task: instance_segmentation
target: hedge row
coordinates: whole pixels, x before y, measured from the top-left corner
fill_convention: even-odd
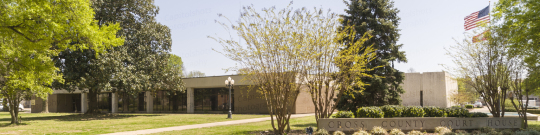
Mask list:
[[[353,113],[349,111],[340,111],[336,114],[335,118],[354,118],[352,117],[361,118],[381,118],[404,117],[487,117],[487,114],[483,113],[469,113],[467,109],[460,107],[443,108],[431,106],[426,107],[414,106],[407,106],[407,107],[392,105],[385,105],[387,106],[375,107],[376,106],[368,107],[362,107],[358,109],[356,113]]]
[[[540,109],[527,109],[527,112],[533,114],[540,114]],[[511,107],[513,108],[506,108],[504,109],[506,113],[507,112],[517,112],[515,108]]]

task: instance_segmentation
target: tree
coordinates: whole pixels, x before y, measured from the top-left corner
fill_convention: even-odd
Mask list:
[[[71,91],[77,89],[88,90],[89,107],[87,113],[99,113],[97,109],[97,94],[103,91],[108,91],[115,92],[122,91],[131,94],[136,94],[140,92],[147,91],[154,92],[158,90],[183,90],[183,84],[181,78],[175,70],[168,68],[169,58],[169,54],[172,42],[170,38],[170,30],[168,27],[156,22],[155,17],[160,9],[154,5],[152,0],[139,0],[127,1],[111,0],[109,1],[92,1],[92,6],[96,12],[95,18],[101,27],[105,26],[109,23],[122,23],[121,28],[117,35],[121,37],[125,38],[124,46],[117,47],[109,49],[109,53],[99,57],[93,57],[92,50],[86,51],[66,50],[62,56],[58,60],[64,74],[70,74],[65,76],[66,82],[71,82],[59,87]]]
[[[185,75],[184,76],[188,78],[199,77],[205,77],[206,76],[205,73],[202,72],[197,70],[193,70],[195,71],[191,71]]]
[[[334,49],[338,44],[332,42],[334,37],[331,35],[323,35],[329,37],[316,37],[324,34],[323,30],[329,30],[327,34],[332,34],[338,25],[333,24],[323,15],[321,10],[310,11],[305,8],[295,10],[289,6],[285,9],[277,10],[274,8],[263,9],[262,13],[258,13],[251,5],[244,8],[236,25],[231,22],[232,28],[229,24],[218,22],[228,31],[232,31],[236,32],[244,44],[234,39],[227,39],[211,37],[223,46],[223,50],[222,54],[238,63],[239,67],[230,68],[246,76],[243,81],[249,81],[256,85],[251,87],[263,95],[266,101],[271,119],[272,126],[276,134],[283,134],[289,131],[289,120],[293,107],[302,87],[307,87],[303,83],[306,76],[311,68],[316,68],[308,73],[316,73],[318,69],[309,64],[318,64],[322,66],[328,66],[323,62],[309,62],[318,56],[309,50],[318,50],[323,53],[320,47]],[[357,57],[345,56],[338,60],[349,62],[355,60],[361,61]],[[333,62],[332,58],[325,59],[326,64]],[[335,54],[338,50],[327,50]],[[323,43],[332,43],[332,45],[323,45]],[[362,70],[362,68],[356,68],[350,70]],[[335,19],[335,16],[325,16]],[[329,77],[329,74],[320,74]],[[318,41],[315,39],[319,39],[327,41]],[[324,117],[326,114],[319,113]],[[331,71],[324,71],[327,73],[333,72]],[[318,55],[322,57],[327,55]]]
[[[183,73],[185,69],[184,64],[183,66],[183,62],[181,58],[181,57],[178,56],[174,54],[170,54],[170,56],[168,60],[168,67],[179,72],[181,76],[182,74],[183,76]]]
[[[472,37],[468,36],[460,43],[451,47],[447,54],[452,57],[457,67],[451,69],[460,80],[470,86],[483,98],[486,103],[488,108],[494,117],[504,117],[505,100],[508,92],[514,90],[514,86],[510,85],[523,78],[515,75],[524,73],[523,66],[523,57],[511,54],[511,49],[506,35],[507,33],[503,31],[499,31],[497,26],[488,26],[484,25],[480,30],[486,31],[484,35],[487,40],[479,42],[471,42]]]
[[[498,22],[497,25],[499,30],[505,32],[508,39],[507,43],[508,42],[511,48],[511,53],[519,53],[525,56],[526,67],[528,65],[530,69],[537,68],[540,62],[540,35],[537,33],[540,33],[540,4],[540,0],[501,0],[496,4],[493,16],[494,21]]]
[[[399,50],[403,45],[396,43],[400,36],[398,26],[400,18],[397,16],[399,11],[394,6],[393,1],[389,0],[352,0],[349,2],[345,2],[348,8],[343,16],[342,24],[345,26],[349,25],[354,26],[354,30],[356,31],[355,38],[350,41],[347,37],[345,42],[352,42],[360,39],[364,33],[369,33],[373,36],[364,43],[365,47],[372,45],[377,54],[375,59],[368,63],[367,68],[378,68],[366,73],[373,77],[365,77],[361,80],[369,85],[362,87],[357,87],[358,91],[352,91],[344,93],[343,98],[337,103],[340,110],[349,110],[356,111],[357,107],[368,106],[378,106],[392,104],[397,105],[401,104],[401,95],[404,91],[400,85],[404,79],[404,73],[399,71],[393,67],[394,62],[407,62],[404,52]],[[359,55],[365,52],[359,51]]]
[[[528,95],[533,94],[538,94],[540,86],[537,84],[540,84],[540,58],[540,35],[537,33],[540,33],[540,11],[540,0],[502,0],[497,3],[496,4],[494,12],[494,22],[495,26],[492,30],[504,35],[509,47],[510,51],[513,56],[519,56],[523,57],[524,66],[527,72],[526,74],[514,73],[515,76],[526,76],[526,78],[513,79],[511,86],[513,95],[510,99],[521,99],[516,104],[514,100],[512,100],[512,103],[522,118],[526,118],[526,111],[528,103]],[[525,95],[526,99],[524,104],[522,99]],[[525,119],[525,127],[527,121]]]
[[[449,100],[460,105],[464,105],[468,103],[476,101],[479,97],[476,91],[463,80],[467,80],[463,78],[456,78],[455,80],[457,81],[458,85],[458,93],[452,93],[450,96]]]
[[[454,103],[456,103],[461,106],[462,105],[464,105],[470,102],[472,101],[470,100],[474,100],[471,95],[471,94],[475,94],[474,93],[464,92],[460,92],[456,93],[451,93],[450,98],[449,96],[449,100],[453,102]]]
[[[0,53],[0,93],[6,98],[10,105],[11,123],[15,124],[19,123],[18,116],[18,106],[21,100],[24,96],[33,95],[37,97],[46,98],[48,94],[52,93],[50,86],[55,79],[62,84],[61,74],[57,74],[58,68],[55,67],[51,57],[58,55],[59,50],[70,49],[75,50],[94,49],[97,55],[112,47],[122,45],[123,40],[116,37],[116,33],[120,25],[110,23],[103,27],[99,27],[93,17],[93,11],[89,6],[88,1],[80,0],[76,0],[66,1],[62,0],[52,1],[33,1],[11,0],[5,0],[0,2],[2,6],[0,10]]]
[[[303,47],[305,52],[312,52],[301,56],[296,56],[306,61],[305,64],[307,64],[305,72],[299,73],[299,76],[311,97],[315,110],[315,117],[317,121],[321,118],[329,118],[334,112],[337,107],[334,100],[340,101],[342,94],[348,91],[354,91],[353,87],[364,87],[364,82],[359,78],[366,77],[370,77],[365,72],[373,70],[366,67],[368,62],[374,59],[376,54],[372,48],[368,46],[366,47],[363,43],[370,38],[366,33],[361,39],[354,42],[340,42],[348,39],[351,41],[356,38],[353,28],[355,26],[341,26],[338,15],[331,13],[324,14],[321,8],[317,10],[308,17],[312,25],[303,26],[303,32],[310,34],[304,36],[309,44]]]
[[[415,73],[416,72],[414,68],[409,68],[408,71],[408,73]]]

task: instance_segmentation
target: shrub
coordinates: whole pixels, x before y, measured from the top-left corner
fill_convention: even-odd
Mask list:
[[[409,132],[408,131],[408,135],[423,135],[423,133],[419,131],[413,130]]]
[[[422,107],[416,106],[407,106],[409,107],[405,107],[404,111],[402,116],[405,117],[423,117],[425,114],[424,109],[423,111]]]
[[[387,105],[380,107],[381,109],[384,113],[384,117],[387,118],[397,117],[401,117],[403,112],[403,108],[402,106],[392,105]]]
[[[467,134],[468,132],[464,130],[456,130],[455,133],[462,133]]]
[[[312,135],[329,135],[328,131],[324,129],[319,129],[318,131],[314,132],[314,134]]]
[[[446,117],[447,115],[445,110],[441,108],[433,106],[427,106],[429,107],[424,107],[423,109],[425,113],[424,117]]]
[[[533,130],[524,130],[522,131],[517,131],[516,130],[515,135],[540,135],[540,132]]]
[[[381,127],[377,126],[373,127],[373,129],[371,130],[371,134],[374,135],[385,135],[387,134],[387,130]]]
[[[527,109],[527,112],[533,114],[540,114],[540,109]],[[504,110],[506,111],[504,112],[517,112],[515,108],[514,107],[510,107],[506,106]]]
[[[474,117],[472,118],[477,117],[489,117],[486,113],[478,112],[472,112],[474,113],[470,113],[469,112],[468,117]]]
[[[335,135],[346,135],[344,132],[340,131],[336,131],[332,134]]]
[[[461,108],[461,106],[457,105],[453,106],[451,106],[452,108],[457,107],[457,108]]]
[[[515,133],[513,131],[509,129],[504,129],[506,130],[502,130],[500,133],[503,135],[514,135]]]
[[[447,113],[447,117],[468,117],[469,111],[466,109],[462,107],[452,107],[450,108],[446,108],[445,111]]]
[[[472,109],[473,107],[474,106],[469,104],[464,106],[468,109]]]
[[[489,127],[481,127],[480,130],[481,133],[488,133],[495,132],[497,131],[493,128]]]
[[[474,130],[470,133],[475,135],[479,134],[482,134],[482,132],[478,130]]]
[[[452,130],[446,127],[438,126],[440,127],[436,127],[435,129],[435,133],[441,134],[442,135],[442,134],[451,133],[452,131]]]
[[[384,118],[384,112],[378,107],[362,107],[357,110],[357,118]]]
[[[449,132],[442,135],[472,135],[470,134],[466,131],[462,130],[456,130],[454,134],[454,132]],[[478,135],[480,133],[478,130]],[[474,135],[476,135],[475,133]]]
[[[406,135],[399,129],[395,128],[391,130],[389,134],[392,135]]]
[[[338,113],[333,117],[338,118],[354,118],[354,114],[350,111],[338,111]]]
[[[358,131],[352,134],[355,135],[370,135],[367,131],[361,130]]]

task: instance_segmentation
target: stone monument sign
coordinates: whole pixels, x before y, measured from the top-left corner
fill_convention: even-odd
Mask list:
[[[371,130],[375,126],[382,127],[389,130],[395,128],[403,130],[434,130],[436,127],[441,126],[448,127],[454,129],[477,129],[482,127],[503,128],[521,128],[522,122],[520,118],[487,118],[489,117],[481,118],[467,118],[445,117],[406,117],[404,118],[341,118],[323,119],[319,119],[319,123],[318,128],[322,128],[328,131],[356,131],[360,129],[367,130]]]

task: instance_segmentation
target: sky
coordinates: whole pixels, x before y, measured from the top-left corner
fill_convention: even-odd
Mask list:
[[[278,9],[284,8],[291,2],[287,0],[200,0],[196,1],[186,0],[156,0],[154,4],[161,8],[157,17],[157,21],[167,26],[171,29],[172,41],[172,53],[181,57],[184,63],[185,71],[192,71],[197,70],[206,74],[206,76],[216,76],[237,74],[234,72],[225,72],[225,69],[236,66],[236,62],[229,59],[218,52],[222,49],[221,45],[207,36],[227,38],[229,34],[223,27],[214,21],[227,21],[217,15],[221,14],[234,22],[239,18],[242,7],[252,5],[259,11],[264,8],[269,8],[274,6]],[[446,70],[442,65],[453,66],[452,60],[444,49],[456,44],[456,40],[463,40],[465,32],[463,25],[465,16],[482,9],[489,5],[490,0],[395,0],[394,7],[400,10],[398,15],[401,19],[398,27],[401,35],[397,43],[404,45],[400,50],[405,52],[408,62],[406,63],[396,63],[395,68],[403,72],[407,72],[411,68],[418,72],[438,72]],[[305,7],[311,9],[314,7],[321,8],[339,14],[344,14],[347,7],[342,0],[293,0],[292,8],[300,8]],[[494,5],[494,1],[491,1],[491,5]]]

